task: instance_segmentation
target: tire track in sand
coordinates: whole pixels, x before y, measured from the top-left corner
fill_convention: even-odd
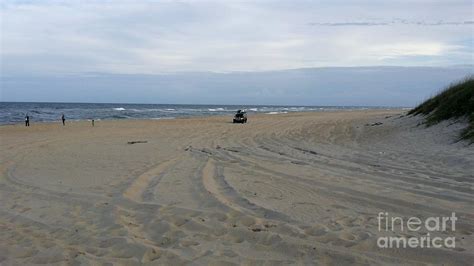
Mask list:
[[[170,168],[177,160],[177,158],[174,158],[159,164],[155,167],[150,169],[143,173],[132,182],[128,188],[124,191],[123,196],[133,201],[138,202],[143,202],[143,194],[153,179],[154,178],[167,172],[165,171]]]

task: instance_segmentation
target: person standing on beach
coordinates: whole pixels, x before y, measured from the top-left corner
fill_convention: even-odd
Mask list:
[[[25,126],[28,127],[30,126],[30,119],[28,114],[26,114],[25,119]]]
[[[92,127],[94,127],[94,119],[92,119]]]
[[[64,127],[65,125],[65,119],[66,121],[64,114],[62,114],[61,118],[63,125]]]

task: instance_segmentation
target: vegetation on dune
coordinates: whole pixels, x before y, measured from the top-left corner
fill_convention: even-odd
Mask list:
[[[421,114],[426,115],[426,122],[427,126],[433,125],[445,120],[453,118],[455,119],[465,117],[468,119],[469,123],[468,127],[464,129],[461,135],[461,139],[467,139],[471,144],[474,143],[474,76],[470,76],[462,81],[452,85],[445,89],[435,96],[427,100],[409,112],[408,115],[416,115]]]

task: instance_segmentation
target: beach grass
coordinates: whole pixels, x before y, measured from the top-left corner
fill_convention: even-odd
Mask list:
[[[468,140],[470,144],[474,143],[474,76],[469,76],[463,80],[449,86],[436,95],[427,100],[409,112],[408,115],[416,115],[421,114],[426,116],[426,125],[429,126],[434,125],[442,121],[449,119],[467,118],[469,122],[468,126],[461,134],[460,138]]]

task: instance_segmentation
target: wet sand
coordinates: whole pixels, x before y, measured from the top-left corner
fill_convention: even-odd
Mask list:
[[[402,117],[403,110],[378,110],[374,111],[349,111],[250,116],[248,125],[230,124],[231,117],[218,117],[146,121],[96,121],[96,127],[91,127],[90,122],[70,122],[64,127],[58,123],[34,124],[29,129],[21,125],[0,127],[1,169],[0,192],[0,265],[104,263],[131,265],[149,262],[160,264],[269,264],[446,264],[471,265],[474,260],[474,145],[468,146],[462,142],[452,143],[461,127],[444,123],[428,129],[418,126],[419,118]],[[378,231],[378,212],[387,212],[394,216],[409,217],[449,216],[454,211],[458,218],[455,232],[443,232],[439,235],[456,236],[456,248],[404,249],[382,249],[377,246],[377,238],[390,233]],[[426,231],[413,232],[396,232],[392,235],[422,236]],[[127,144],[132,141],[143,141],[147,143]]]

